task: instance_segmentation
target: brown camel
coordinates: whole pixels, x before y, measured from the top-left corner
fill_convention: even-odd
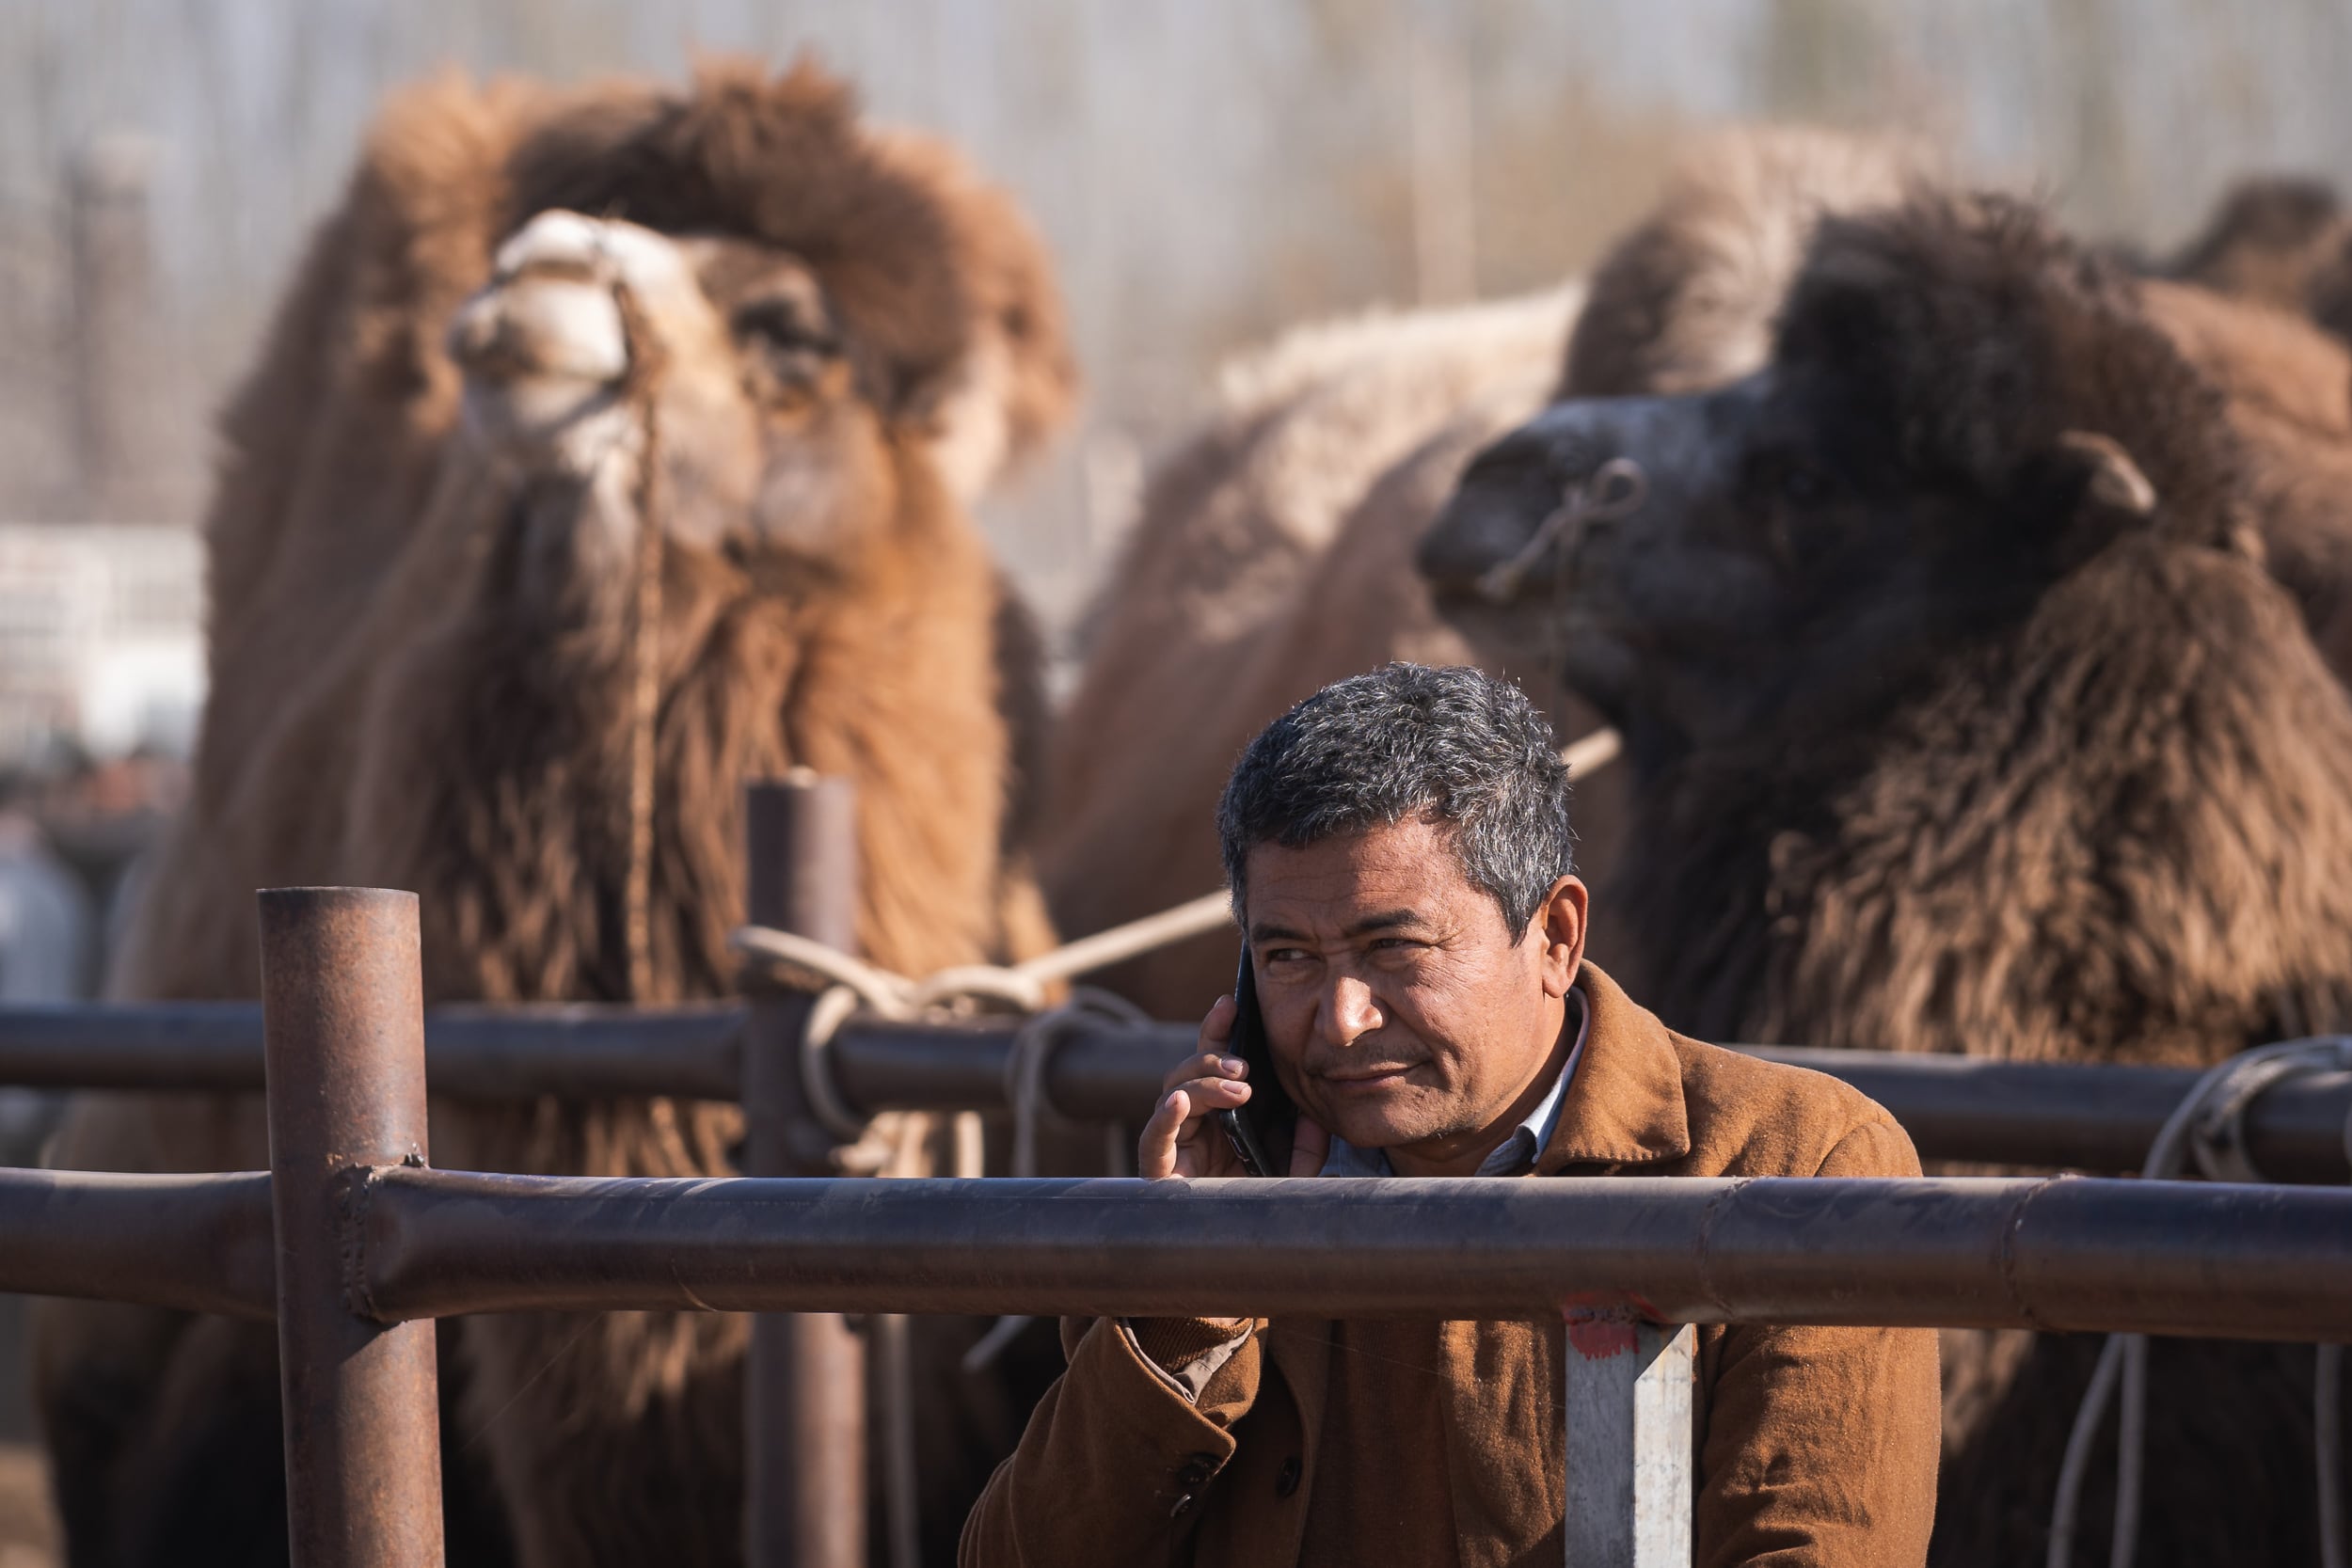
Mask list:
[[[1785,308],[1768,368],[1711,395],[1563,403],[1481,455],[1423,546],[1422,563],[1457,614],[1486,615],[1471,586],[1496,558],[1520,551],[1565,483],[1615,457],[1639,462],[1650,485],[1637,512],[1559,541],[1521,590],[1548,600],[1567,679],[1627,730],[1640,784],[1614,909],[1637,949],[1633,989],[1677,1026],[1711,1037],[2070,1060],[2211,1063],[2249,1043],[2352,1022],[2352,705],[2310,636],[2300,606],[2264,567],[2259,457],[2234,430],[2224,391],[2153,318],[2152,294],[2013,202],[1921,194],[1899,212],[1824,223]],[[2140,1564],[2299,1563],[2315,1559],[2309,1349],[2157,1342]],[[2082,1338],[2024,1341],[1969,1366],[1955,1399],[1933,1561],[1975,1566],[2040,1560],[2063,1443],[2097,1343]],[[2076,1561],[2104,1556],[2111,1462],[2096,1462]]]
[[[2311,311],[2313,284],[2339,254],[2352,227],[2334,186],[2321,179],[2275,174],[2241,178],[2225,191],[2201,230],[2173,255],[2147,267],[2151,276],[2195,284],[2234,298],[2299,315]]]
[[[1893,202],[1924,164],[1916,150],[1891,141],[1771,128],[1710,138],[1680,164],[1653,214],[1605,258],[1591,285],[1462,309],[1376,315],[1299,329],[1225,372],[1215,414],[1153,471],[1137,523],[1091,616],[1091,652],[1053,745],[1038,865],[1058,923],[1079,932],[1137,917],[1216,887],[1220,875],[1211,817],[1228,768],[1251,734],[1319,685],[1389,661],[1474,662],[1521,681],[1566,738],[1597,727],[1596,711],[1550,679],[1551,658],[1509,643],[1466,640],[1437,614],[1410,556],[1470,453],[1533,413],[1559,383],[1572,325],[1578,345],[1564,373],[1574,390],[1682,390],[1729,380],[1761,362],[1772,317],[1819,214]],[[1197,1017],[1232,979],[1233,942],[1220,934],[1160,951],[1104,977],[1159,1017]],[[1605,876],[1626,804],[1623,777],[1606,770],[1578,784],[1579,859],[1588,876]]]
[[[342,208],[322,229],[256,372],[229,415],[230,451],[213,515],[214,678],[191,807],[157,876],[119,990],[139,997],[251,995],[254,886],[341,880],[419,892],[429,1000],[674,1000],[727,991],[726,933],[742,913],[739,785],[797,765],[851,778],[859,790],[860,940],[871,958],[906,973],[1037,951],[1051,936],[1013,845],[1020,719],[1040,713],[1034,645],[961,503],[1063,417],[1073,381],[1048,265],[1011,204],[939,146],[863,129],[846,89],[816,71],[716,66],[685,93],[612,85],[573,91],[437,82],[386,111]],[[739,1316],[535,1314],[465,1320],[443,1334],[453,1560],[556,1565],[739,1562],[742,1485]],[[74,1563],[283,1561],[274,1361],[268,1330],[167,1315],[56,1306],[40,1324],[41,1397]],[[724,1174],[741,1117],[733,1106],[652,1101],[435,1109],[435,1158],[445,1166],[623,1175]],[[938,1560],[1048,1371],[1019,1363],[981,1380],[951,1370],[974,1324],[925,1336],[924,1538]],[[57,1162],[123,1168],[248,1168],[267,1163],[251,1101],[160,1099],[78,1106]],[[899,1149],[919,1165],[924,1126],[895,1128]]]

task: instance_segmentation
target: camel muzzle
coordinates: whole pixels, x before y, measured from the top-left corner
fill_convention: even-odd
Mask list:
[[[1638,514],[1650,497],[1649,472],[1629,448],[1621,424],[1635,404],[1645,408],[1657,400],[1585,400],[1560,404],[1475,456],[1417,551],[1417,566],[1441,600],[1470,600],[1496,607],[1517,603],[1529,589],[1553,583],[1570,570],[1581,546],[1597,533]]]

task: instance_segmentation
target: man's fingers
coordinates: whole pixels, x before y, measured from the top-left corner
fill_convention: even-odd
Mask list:
[[[1190,1080],[1176,1086],[1176,1092],[1184,1092],[1192,1103],[1192,1116],[1199,1117],[1214,1110],[1229,1108],[1246,1103],[1250,1097],[1250,1085],[1229,1078],[1209,1077]]]
[[[1192,1113],[1188,1095],[1181,1088],[1165,1096],[1138,1136],[1138,1175],[1149,1180],[1174,1176],[1179,1135]]]
[[[1163,1079],[1162,1095],[1195,1081],[1222,1079],[1240,1079],[1247,1076],[1248,1068],[1241,1058],[1214,1052],[1203,1052],[1188,1058],[1172,1069]]]

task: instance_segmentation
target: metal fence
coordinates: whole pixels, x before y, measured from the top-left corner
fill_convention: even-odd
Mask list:
[[[1597,1354],[1566,1356],[1570,1563],[1688,1563],[1694,1323],[1758,1323],[2093,1329],[2305,1340],[2340,1337],[2352,1315],[2352,1191],[2065,1178],[1843,1181],[1659,1180],[1283,1181],[827,1180],[831,1144],[806,1104],[800,1039],[805,995],[755,988],[739,1006],[663,1009],[421,1009],[415,899],[390,891],[314,889],[262,893],[262,1004],[0,1012],[0,1081],[119,1088],[267,1089],[272,1171],[180,1176],[0,1170],[0,1289],[278,1320],[294,1561],[305,1568],[437,1562],[441,1524],[433,1318],[512,1309],[756,1312],[749,1363],[747,1545],[754,1565],[864,1562],[863,1351],[843,1312],[1586,1319]],[[2193,1074],[1773,1052],[1837,1070],[1889,1104],[1931,1155],[2098,1168],[2134,1163]],[[479,1096],[666,1094],[743,1101],[746,1177],[691,1180],[523,1177],[432,1169],[424,1105],[433,1089]],[[842,942],[855,885],[840,789],[762,784],[750,796],[750,911],[755,921]],[[1009,1027],[854,1022],[829,1052],[842,1092],[860,1108],[986,1109],[1005,1104]],[[1041,1077],[1052,1108],[1075,1117],[1123,1117],[1148,1104],[1192,1027],[1083,1028],[1065,1039]],[[2265,1168],[2305,1180],[2342,1180],[2352,1080],[2333,1073],[2275,1086],[2249,1113],[2249,1144]]]

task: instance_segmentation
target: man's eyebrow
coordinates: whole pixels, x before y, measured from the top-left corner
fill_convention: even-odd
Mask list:
[[[1367,915],[1343,928],[1342,936],[1352,939],[1377,931],[1404,928],[1426,928],[1430,923],[1418,911],[1406,907]],[[1250,925],[1248,938],[1253,942],[1275,941],[1305,942],[1310,940],[1309,934],[1282,926],[1261,922]]]
[[[1369,915],[1350,924],[1342,931],[1343,936],[1353,938],[1383,930],[1424,927],[1429,924],[1419,911],[1406,907]]]

